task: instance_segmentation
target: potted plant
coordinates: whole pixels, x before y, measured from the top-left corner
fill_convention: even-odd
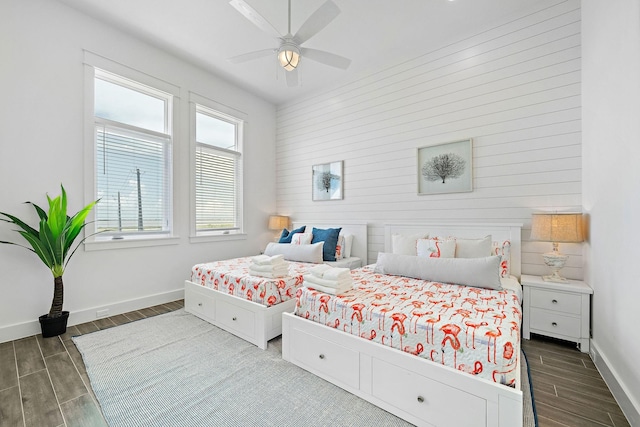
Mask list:
[[[49,209],[47,213],[37,205],[31,202],[25,202],[32,205],[40,219],[38,228],[33,228],[15,216],[2,212],[0,214],[5,217],[0,220],[16,225],[20,228],[17,232],[27,241],[31,247],[12,242],[0,241],[5,244],[17,245],[35,253],[53,273],[54,281],[53,301],[49,313],[39,317],[43,337],[52,337],[65,333],[69,312],[63,310],[63,282],[62,277],[67,264],[79,246],[86,238],[81,241],[71,250],[75,240],[85,226],[85,219],[98,200],[91,203],[71,217],[67,215],[67,200],[65,188],[61,185],[61,195],[53,199],[47,195]]]

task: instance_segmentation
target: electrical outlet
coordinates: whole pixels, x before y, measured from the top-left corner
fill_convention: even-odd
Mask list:
[[[109,314],[109,309],[102,309],[104,310],[100,310],[96,311],[96,318],[100,318],[107,317]]]

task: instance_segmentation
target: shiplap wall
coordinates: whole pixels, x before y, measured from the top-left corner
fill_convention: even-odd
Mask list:
[[[279,107],[277,114],[277,204],[279,213],[297,218],[365,220],[369,223],[369,262],[373,262],[384,246],[384,224],[388,222],[429,220],[500,221],[523,223],[523,272],[530,274],[549,273],[539,254],[551,250],[550,243],[529,242],[531,213],[535,211],[581,211],[581,65],[580,2],[562,1],[513,17],[433,51],[421,52],[411,60],[393,65],[353,82]],[[417,147],[473,137],[473,192],[435,195],[417,195]],[[311,165],[344,160],[344,200],[313,202],[311,196]],[[582,279],[582,250],[580,244],[561,244],[561,251],[572,256],[562,272],[566,277]]]

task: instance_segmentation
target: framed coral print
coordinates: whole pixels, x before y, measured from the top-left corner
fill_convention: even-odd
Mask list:
[[[343,198],[343,162],[341,161],[322,164],[312,166],[312,201],[331,200],[339,200]]]
[[[418,148],[417,152],[418,168],[417,172],[418,184],[418,194],[423,195],[462,192],[469,192],[473,190],[472,185],[472,138]]]

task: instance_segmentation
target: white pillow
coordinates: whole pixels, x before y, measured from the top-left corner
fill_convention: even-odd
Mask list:
[[[385,253],[379,253],[375,269],[376,273],[404,276],[432,281],[493,289],[501,289],[500,264],[501,257],[493,256],[481,258],[431,258]]]
[[[345,243],[344,258],[347,258],[351,257],[352,245],[353,245],[354,235],[352,234],[345,234],[345,239],[344,237]]]
[[[481,239],[465,239],[455,238],[456,242],[455,258],[478,258],[492,256],[492,236],[489,235]]]
[[[417,256],[417,240],[420,239],[428,238],[428,234],[422,233],[410,235],[392,234],[392,253],[397,254],[410,255]]]
[[[324,241],[312,244],[300,245],[285,244],[270,242],[265,249],[264,254],[270,256],[282,254],[286,260],[293,261],[315,263],[319,264],[323,262],[323,251]]]
[[[452,239],[418,239],[416,244],[417,250],[417,256],[421,257],[440,258],[454,258],[456,253],[456,240]]]
[[[335,259],[339,260],[344,258],[345,244],[345,238],[344,236],[341,232],[338,236],[338,238],[336,246]]]
[[[314,234],[310,233],[296,233],[292,235],[291,244],[298,245],[302,245],[311,244],[312,239]]]
[[[492,242],[492,255],[497,255],[501,257],[501,277],[508,277],[510,274],[510,261],[511,245],[509,240],[505,240],[504,242]]]

